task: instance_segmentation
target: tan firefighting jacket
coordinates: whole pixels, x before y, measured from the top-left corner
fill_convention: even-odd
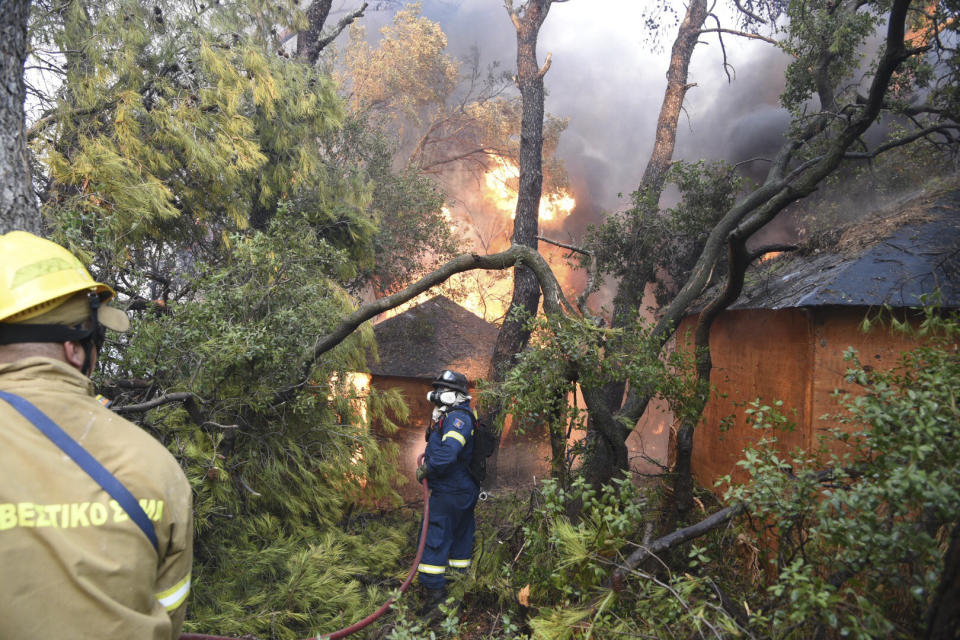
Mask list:
[[[159,544],[159,553],[138,526],[87,473],[7,403],[0,399],[0,639],[29,640],[42,638],[167,640],[179,636],[185,613],[192,561],[192,503],[189,483],[173,456],[148,433],[102,406],[94,396],[92,383],[74,368],[51,359],[34,357],[0,365],[0,389],[26,398],[62,428],[126,486],[154,524]]]

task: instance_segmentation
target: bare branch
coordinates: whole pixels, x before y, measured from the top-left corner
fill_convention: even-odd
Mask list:
[[[113,409],[118,414],[145,411],[167,404],[178,402],[183,402],[197,399],[197,396],[191,392],[176,392],[161,396],[152,400],[143,403],[123,406]]]
[[[344,29],[357,19],[363,16],[363,14],[369,3],[365,3],[357,10],[341,19],[332,33],[317,42],[317,44],[311,50],[316,50],[316,54],[311,54],[313,61],[316,61],[319,52],[336,39]]]
[[[540,68],[538,72],[538,77],[543,78],[549,69],[551,65],[552,57],[552,52],[548,52],[544,64]]]
[[[580,247],[551,239],[541,235],[536,235],[536,239],[559,247],[585,255],[592,256],[593,254],[591,251],[583,249]]]
[[[573,306],[567,301],[557,280],[546,260],[535,249],[517,244],[500,253],[485,255],[471,253],[458,256],[399,292],[360,306],[357,310],[341,321],[331,333],[318,337],[312,349],[304,355],[300,378],[301,382],[275,394],[273,404],[282,403],[292,398],[309,380],[319,358],[342,342],[362,324],[377,315],[400,305],[429,289],[442,283],[455,274],[478,269],[503,270],[521,264],[529,268],[535,275],[543,293],[543,307],[547,316],[559,316],[566,312],[573,315],[578,314]]]
[[[775,45],[779,45],[778,41],[772,38],[758,34],[742,31],[719,27],[715,28],[707,29],[701,29],[700,34],[716,33],[720,34],[725,33],[745,38],[763,41]]]
[[[877,147],[871,151],[858,153],[846,153],[843,158],[850,159],[867,160],[875,158],[884,152],[913,142],[921,138],[928,136],[933,133],[942,133],[946,134],[949,131],[960,131],[960,124],[941,124],[924,128],[915,132],[910,135],[890,141]]]

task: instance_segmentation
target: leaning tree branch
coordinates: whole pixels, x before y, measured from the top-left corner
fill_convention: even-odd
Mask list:
[[[543,308],[548,317],[556,317],[565,314],[577,315],[576,310],[566,299],[559,284],[548,263],[537,251],[524,245],[517,244],[500,253],[485,255],[473,253],[463,254],[454,258],[396,294],[383,297],[363,305],[341,321],[331,333],[318,337],[312,349],[303,356],[299,383],[276,393],[271,404],[275,405],[290,400],[307,383],[321,356],[341,343],[362,324],[379,314],[399,306],[431,288],[444,282],[455,274],[478,269],[503,270],[522,263],[535,274],[543,293]]]
[[[844,159],[870,160],[875,158],[885,152],[904,145],[909,144],[917,140],[928,136],[933,133],[944,133],[945,135],[951,132],[960,131],[960,124],[941,124],[923,128],[909,135],[889,141],[881,145],[870,151],[864,152],[851,152],[844,155]]]

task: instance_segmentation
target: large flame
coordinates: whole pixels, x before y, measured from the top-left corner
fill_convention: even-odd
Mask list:
[[[519,177],[519,168],[512,161],[498,156],[494,156],[495,166],[486,172],[484,181],[485,189],[484,194],[486,198],[492,202],[499,211],[509,214],[511,218],[515,217],[516,208],[518,199],[517,188]],[[563,219],[571,213],[576,204],[575,200],[569,192],[562,188],[548,194],[544,194],[541,198],[539,209],[539,219],[545,221],[557,221]]]
[[[500,322],[506,314],[512,295],[512,279],[507,272],[470,271],[452,276],[443,287],[443,293],[454,299],[462,306],[489,322]],[[486,172],[478,192],[466,198],[472,201],[473,208],[483,210],[486,215],[479,217],[483,222],[512,220],[515,216],[518,197],[519,168],[511,160],[494,155],[494,166]],[[481,230],[475,218],[465,222],[474,238],[476,251],[493,252],[502,250],[509,246],[513,223],[493,224],[486,230]],[[541,196],[539,215],[540,221],[553,222],[562,220],[571,213],[577,203],[572,195],[563,188]],[[380,320],[396,316],[438,295],[436,290],[430,290],[383,314]],[[555,258],[558,253],[550,248],[544,253],[562,282],[569,280],[571,268]],[[462,207],[452,210],[445,206],[441,211],[452,229],[471,216]]]

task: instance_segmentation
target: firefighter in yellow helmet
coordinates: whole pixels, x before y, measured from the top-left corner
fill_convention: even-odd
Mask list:
[[[42,637],[174,639],[180,635],[189,588],[192,559],[191,487],[173,456],[149,434],[109,410],[95,395],[89,377],[103,346],[105,330],[126,331],[130,324],[124,312],[106,304],[115,294],[111,287],[95,281],[75,256],[57,244],[25,232],[15,231],[0,236],[0,568],[0,637],[23,640]]]

